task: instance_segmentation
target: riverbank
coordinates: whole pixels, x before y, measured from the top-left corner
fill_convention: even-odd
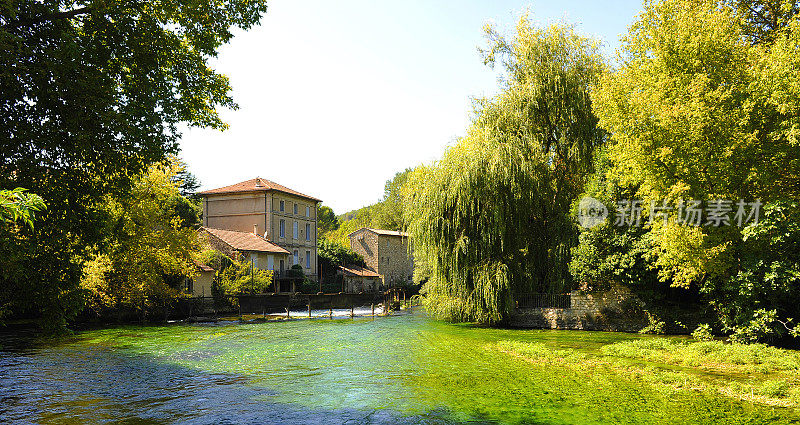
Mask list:
[[[583,424],[628,423],[792,423],[800,420],[798,409],[790,404],[794,395],[790,387],[786,397],[746,398],[729,395],[719,389],[738,383],[750,384],[758,396],[757,384],[797,375],[795,351],[752,352],[740,359],[725,351],[714,351],[705,364],[678,364],[676,359],[681,350],[702,353],[706,345],[695,345],[688,338],[580,331],[494,329],[442,323],[416,313],[385,317],[323,320],[285,320],[268,323],[229,322],[125,327],[87,331],[20,350],[0,352],[0,418],[48,424],[95,423],[111,420],[156,423],[420,423]],[[774,360],[757,362],[765,354]]]

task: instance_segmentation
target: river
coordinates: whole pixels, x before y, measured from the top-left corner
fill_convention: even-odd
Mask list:
[[[133,326],[87,331],[55,340],[35,340],[5,337],[0,343],[0,423],[84,424],[105,423],[150,424],[277,424],[408,423],[431,424],[472,423],[761,423],[796,420],[793,412],[748,404],[701,392],[666,394],[604,373],[580,373],[523,361],[497,350],[498,340],[538,341],[556,348],[573,348],[591,352],[605,344],[641,336],[598,332],[509,330],[450,324],[430,320],[422,313],[373,318],[296,320],[250,324],[228,323]]]

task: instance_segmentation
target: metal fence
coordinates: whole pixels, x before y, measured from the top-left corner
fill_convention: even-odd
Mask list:
[[[517,308],[571,308],[571,297],[570,293],[564,294],[528,293],[529,294],[521,294],[516,296]]]
[[[273,294],[245,295],[233,297],[195,297],[178,300],[172,308],[172,317],[180,317],[215,316],[230,314],[257,314],[280,313],[294,309],[351,309],[355,307],[386,305],[392,298],[390,293],[366,293],[354,294],[338,293],[336,294]]]

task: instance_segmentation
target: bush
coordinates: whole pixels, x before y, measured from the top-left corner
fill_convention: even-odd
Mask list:
[[[232,264],[223,270],[218,276],[220,289],[227,296],[247,295],[258,294],[269,292],[273,279],[273,274],[271,270],[264,270],[254,267],[249,263],[232,262]]]
[[[665,329],[666,323],[650,313],[651,312],[646,312],[648,318],[649,324],[644,328],[639,331],[639,333],[644,334],[665,334]]]
[[[714,339],[712,334],[710,324],[701,324],[691,334],[694,339],[700,341],[710,341]]]

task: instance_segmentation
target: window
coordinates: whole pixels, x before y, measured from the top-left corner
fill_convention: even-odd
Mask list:
[[[310,207],[308,206],[306,206],[306,211],[305,215],[306,217],[310,217]]]
[[[251,253],[250,256],[251,263],[254,268],[258,267],[258,254],[256,253]]]
[[[298,234],[298,223],[299,222],[295,221],[293,223],[293,239],[299,239]]]
[[[299,264],[299,254],[297,250],[294,250],[293,253],[293,264]]]
[[[267,260],[267,269],[270,270],[274,270],[274,256],[272,255],[268,255]]]
[[[311,231],[311,227],[310,223],[305,225],[306,241],[310,241],[311,239],[311,234],[310,236]]]
[[[390,242],[390,241],[388,238],[386,241],[386,247],[389,248]]]
[[[293,207],[293,212],[296,216],[298,213],[298,205],[296,202]]]
[[[311,263],[310,260],[311,252],[307,250],[305,254],[306,256],[305,260],[306,266],[306,268],[310,268],[311,267]]]
[[[285,203],[282,199],[279,204],[279,210],[280,212],[284,212],[285,210]]]
[[[280,221],[279,228],[279,234],[280,238],[285,238],[285,220],[281,219]]]

